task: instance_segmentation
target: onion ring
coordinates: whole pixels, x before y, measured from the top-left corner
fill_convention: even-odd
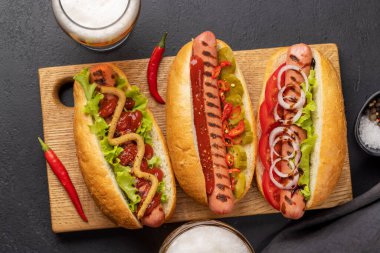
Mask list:
[[[297,109],[301,109],[305,103],[306,99],[306,97],[304,91],[301,89],[300,93],[300,97],[297,102],[293,105],[291,105],[288,103],[284,101],[284,99],[283,94],[287,87],[289,86],[284,86],[279,90],[278,97],[278,103],[285,109],[292,109],[296,108]]]
[[[291,176],[295,174],[294,172],[296,169],[296,173],[297,172],[295,164],[290,160],[289,159],[277,158],[273,163],[274,168],[273,169],[276,174],[282,178],[286,178]],[[281,161],[287,161],[290,165],[292,168],[290,173],[284,173],[280,172],[276,166],[275,165]]]
[[[298,170],[293,171],[293,175],[294,175],[292,180],[285,185],[285,186],[280,183],[274,178],[273,174],[273,170],[276,164],[277,163],[273,163],[270,168],[269,175],[272,182],[277,187],[281,189],[288,190],[293,189],[296,187],[299,177],[299,175]]]
[[[280,158],[284,160],[287,160],[291,158],[295,157],[295,159],[294,163],[298,166],[298,164],[301,158],[301,153],[299,143],[298,143],[293,139],[289,136],[283,136],[281,137],[277,137],[274,141],[270,148],[271,162],[273,163],[274,161],[273,156],[274,154],[278,156]],[[290,140],[292,144],[293,151],[291,154],[284,157],[282,157],[276,152],[275,147],[277,143],[281,140]]]
[[[283,133],[288,135],[298,143],[300,143],[298,136],[294,133],[294,131],[287,127],[281,126],[274,128],[271,132],[269,138],[269,144],[272,146],[273,143],[275,138],[278,134]]]
[[[281,77],[284,72],[288,70],[294,70],[300,73],[302,73],[301,74],[305,81],[306,86],[306,90],[309,90],[309,84],[308,79],[306,75],[300,67],[293,65],[286,65],[282,67],[278,74],[277,79],[277,86],[279,90],[282,88],[281,85]]]

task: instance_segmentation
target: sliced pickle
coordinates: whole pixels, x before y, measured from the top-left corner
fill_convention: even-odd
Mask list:
[[[228,153],[230,153],[234,158],[234,162],[233,167],[236,168],[242,169],[246,169],[247,165],[247,157],[246,153],[244,149],[241,145],[234,145],[228,149]]]
[[[221,79],[229,83],[230,85],[230,90],[226,93],[226,97],[228,95],[236,94],[240,94],[238,95],[243,96],[244,92],[244,90],[240,80],[233,74],[230,74],[226,75],[222,75],[222,77]]]
[[[235,106],[238,105],[240,105],[242,102],[242,97],[238,94],[228,94],[227,92],[226,98],[226,102],[231,103]]]
[[[241,198],[245,190],[246,182],[246,178],[244,173],[242,171],[241,174],[240,172],[236,178],[235,176],[236,184],[234,190],[234,194],[237,199]]]
[[[253,135],[252,131],[245,131],[245,133],[243,135],[241,144],[244,145],[251,143],[253,140]]]
[[[245,132],[246,131],[250,131],[251,129],[251,127],[249,121],[246,119],[244,119]]]
[[[231,62],[231,66],[225,67],[221,70],[221,75],[231,74],[235,73],[236,65],[236,63],[235,58],[232,51],[229,47],[222,47],[218,52],[218,57],[219,63],[223,61],[226,61]]]

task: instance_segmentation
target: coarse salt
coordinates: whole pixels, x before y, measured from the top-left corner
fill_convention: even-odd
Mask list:
[[[378,126],[376,122],[374,122],[370,121],[367,115],[365,115],[361,117],[360,121],[359,132],[359,136],[360,138],[367,147],[375,149],[380,149],[380,126]]]

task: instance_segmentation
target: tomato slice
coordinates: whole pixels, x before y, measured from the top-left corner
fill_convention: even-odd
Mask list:
[[[273,110],[278,101],[277,97],[278,95],[279,89],[278,91],[277,83],[278,73],[283,66],[285,66],[285,63],[284,63],[280,65],[276,70],[270,77],[267,82],[265,92],[265,102],[267,103],[269,111]],[[281,84],[282,86],[285,81],[285,75],[284,73],[281,77]]]
[[[259,142],[259,153],[260,159],[264,167],[264,171],[262,179],[262,184],[264,195],[267,201],[277,210],[279,210],[280,206],[279,201],[280,203],[280,192],[281,190],[274,185],[270,179],[269,175],[269,171],[271,164],[270,154],[269,137],[270,132],[268,130],[268,132],[262,135]],[[276,175],[275,174],[275,179],[279,180]]]
[[[270,179],[269,174],[269,170],[267,169],[265,169],[263,174],[262,183],[262,184],[264,195],[266,199],[271,205],[274,209],[279,210],[280,210],[280,195],[281,189],[277,188],[272,182]]]
[[[265,168],[265,169],[269,170],[271,163],[270,159],[270,155],[269,136],[269,131],[261,136],[259,143],[259,156],[262,163]]]
[[[260,107],[259,117],[260,119],[260,125],[263,133],[269,132],[272,128],[278,124],[275,120],[273,115],[273,111],[268,111],[268,107],[266,103],[262,103]]]

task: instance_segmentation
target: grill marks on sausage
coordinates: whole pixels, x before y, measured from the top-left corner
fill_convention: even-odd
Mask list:
[[[300,61],[297,56],[296,56],[292,54],[289,56],[291,60],[298,63],[299,61],[300,63]]]
[[[207,91],[206,96],[213,99],[218,99],[219,97],[215,95],[210,92],[208,92]]]
[[[216,176],[220,179],[221,179],[225,178],[229,180],[229,177],[226,176],[220,173],[216,173]]]
[[[213,156],[218,157],[224,158],[224,155],[222,155],[218,153],[214,153]]]
[[[217,86],[209,82],[205,82],[205,85],[209,87],[211,87],[217,89]]]
[[[206,105],[210,107],[219,109],[220,107],[212,102],[207,101]]]
[[[208,45],[208,43],[204,41],[201,42],[203,46],[207,47]]]
[[[204,75],[208,77],[211,77],[212,75],[213,74],[209,71],[204,71]]]
[[[293,202],[286,194],[284,198],[285,200],[289,205],[293,205]]]
[[[219,183],[215,185],[221,190],[223,191],[226,189],[224,188],[229,188],[229,186],[222,184]]]
[[[220,116],[217,115],[211,112],[208,112],[207,115],[211,118],[216,118],[220,119]]]
[[[214,133],[212,133],[211,132],[210,137],[214,139],[221,138],[223,137],[219,135]]]
[[[221,149],[225,149],[225,147],[223,146],[218,145],[217,143],[213,143],[212,146],[214,148],[218,150]]]
[[[212,68],[216,67],[216,66],[208,61],[205,61],[204,64],[206,67],[214,67]]]
[[[230,197],[224,194],[219,194],[221,193],[217,194],[216,199],[222,202],[227,202]]]
[[[221,164],[215,163],[214,165],[217,167],[224,168],[222,169],[227,169],[227,167],[226,166]]]
[[[221,126],[215,123],[209,122],[208,125],[213,128],[217,128],[221,129]],[[215,144],[215,145],[219,146],[216,144]]]
[[[203,55],[214,59],[217,59],[217,57],[211,54],[209,51],[205,50],[202,52]]]

